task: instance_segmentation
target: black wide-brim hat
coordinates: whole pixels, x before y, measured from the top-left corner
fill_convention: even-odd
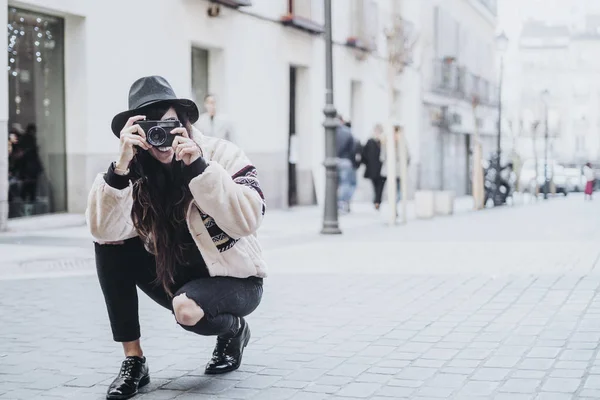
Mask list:
[[[131,87],[129,93],[128,102],[129,110],[117,114],[113,119],[111,125],[111,129],[116,136],[120,138],[120,133],[129,118],[136,115],[143,115],[142,111],[150,106],[160,103],[168,103],[172,104],[181,112],[186,113],[191,124],[195,123],[199,117],[199,111],[197,105],[191,100],[178,98],[171,86],[165,78],[158,76],[150,76],[141,78],[134,82]]]

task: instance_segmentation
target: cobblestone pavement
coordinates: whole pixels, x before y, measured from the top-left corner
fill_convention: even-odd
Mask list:
[[[600,275],[596,270],[600,232],[600,206],[577,197],[540,204],[452,216],[392,228],[349,221],[371,218],[369,213],[347,216],[345,235],[325,238],[300,232],[265,235],[267,255],[271,265],[271,275],[265,282],[265,294],[262,305],[249,319],[253,335],[240,370],[224,376],[206,377],[202,372],[215,340],[197,336],[178,328],[170,314],[141,294],[140,302],[143,343],[151,370],[152,382],[137,399],[220,399],[299,400],[388,399],[600,399]],[[0,399],[100,399],[117,371],[122,355],[118,345],[111,341],[106,312],[96,279],[91,275],[0,280]],[[23,244],[4,244],[6,249],[35,247],[25,240]]]

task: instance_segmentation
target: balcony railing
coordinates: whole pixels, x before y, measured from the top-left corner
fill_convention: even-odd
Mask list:
[[[497,88],[488,81],[468,71],[466,67],[460,66],[453,60],[446,59],[444,60],[435,60],[433,68],[433,91],[447,96],[465,100],[471,102],[473,98],[477,98],[480,104],[491,106],[497,105]]]

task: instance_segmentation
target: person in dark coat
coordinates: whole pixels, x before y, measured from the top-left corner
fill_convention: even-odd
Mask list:
[[[355,163],[356,157],[356,140],[352,134],[351,125],[345,122],[342,117],[338,115],[339,124],[336,130],[336,151],[338,166],[337,165],[338,175],[338,207],[341,212],[350,212],[350,203],[357,184]]]
[[[19,139],[18,147],[21,152],[19,157],[15,162],[15,168],[19,177],[22,181],[21,194],[21,198],[26,202],[34,203],[36,199],[38,181],[39,177],[43,170],[42,164],[40,159],[37,141],[37,127],[33,124],[29,124],[25,133]]]
[[[374,190],[374,204],[376,209],[379,210],[382,201],[383,189],[385,184],[386,178],[381,175],[382,166],[381,155],[383,132],[383,128],[381,124],[377,124],[374,128],[373,135],[366,143],[362,149],[361,156],[361,161],[366,167],[364,177],[368,179],[372,182]]]

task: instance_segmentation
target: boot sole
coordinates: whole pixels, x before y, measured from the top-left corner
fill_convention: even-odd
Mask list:
[[[242,362],[243,355],[243,351],[242,350],[242,354],[240,357],[238,365],[230,368],[229,369],[219,370],[205,370],[205,374],[208,375],[218,375],[227,373],[232,372],[236,370],[241,366]],[[250,340],[251,336],[251,332],[249,331],[242,348],[245,349],[247,346]]]
[[[127,395],[107,395],[106,399],[109,400],[124,400],[129,399],[137,395],[138,394],[138,390],[137,389],[134,393]],[[150,383],[150,379],[149,375],[147,375],[141,379],[138,385],[138,389],[142,388]]]

